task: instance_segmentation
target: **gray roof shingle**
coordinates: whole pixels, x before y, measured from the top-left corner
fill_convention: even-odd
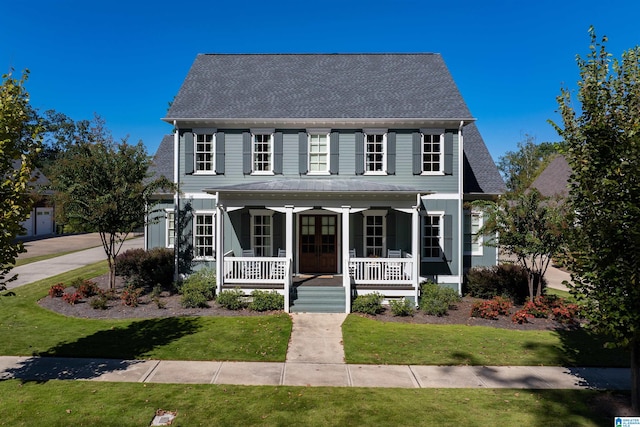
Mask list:
[[[464,175],[463,190],[465,194],[473,193],[500,194],[504,193],[505,189],[505,185],[477,127],[474,122],[464,127],[463,133],[464,137],[463,147],[464,153]]]
[[[291,119],[320,118],[346,119],[353,118],[396,118],[471,119],[471,115],[441,56],[435,54],[200,54],[196,58],[165,119],[218,119],[287,118]]]
[[[174,140],[173,135],[165,135],[162,140],[154,156],[153,161],[149,169],[149,173],[150,179],[164,176],[168,180],[173,182],[174,176]]]
[[[559,196],[563,198],[568,197],[569,191],[568,186],[571,173],[571,169],[564,156],[558,155],[553,159],[534,181],[531,185],[531,187],[536,188],[544,197],[552,197]]]

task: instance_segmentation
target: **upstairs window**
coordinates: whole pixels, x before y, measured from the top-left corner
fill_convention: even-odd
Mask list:
[[[254,134],[252,143],[253,173],[258,174],[269,174],[273,173],[273,139],[271,134]]]
[[[365,174],[386,174],[386,139],[384,134],[365,134],[365,153],[364,151],[365,158]]]
[[[443,158],[442,151],[442,135],[436,134],[422,134],[422,169],[423,173],[428,174],[438,173],[439,175],[442,171],[442,162]]]
[[[215,138],[214,134],[206,134],[194,134],[195,152],[195,173],[215,173]]]
[[[308,174],[329,174],[329,161],[330,157],[329,153],[330,149],[329,138],[329,134],[309,134],[308,163]]]

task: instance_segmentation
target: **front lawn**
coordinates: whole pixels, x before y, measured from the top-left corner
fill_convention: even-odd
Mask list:
[[[13,296],[0,297],[0,355],[27,355],[140,359],[211,360],[256,361],[284,361],[291,329],[291,321],[288,315],[221,317],[170,317],[153,319],[101,320],[66,317],[37,306],[38,299],[45,297],[51,285],[60,282],[68,282],[77,277],[91,278],[107,272],[106,263],[99,263],[51,278],[16,288]]]
[[[357,364],[404,364],[427,365],[497,365],[595,366],[628,367],[630,358],[627,352],[617,349],[603,349],[604,340],[582,330],[570,331],[521,331],[479,326],[414,324],[382,322],[353,314],[348,316],[342,327],[346,362]]]
[[[593,391],[561,390],[459,389],[414,389],[298,387],[250,387],[223,385],[193,385],[83,382],[77,381],[49,381],[44,383],[11,381],[0,382],[0,412],[2,416],[1,424],[15,426],[149,426],[157,409],[176,411],[177,415],[173,425],[184,426],[218,425],[231,426],[259,425],[264,426],[305,425],[340,426],[379,426],[394,425],[427,426],[453,425],[459,426],[609,426],[613,424],[612,415],[603,415],[603,407],[593,400],[605,394]]]

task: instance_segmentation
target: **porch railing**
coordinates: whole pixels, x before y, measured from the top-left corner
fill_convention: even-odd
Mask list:
[[[413,285],[413,264],[414,260],[411,258],[349,258],[349,272],[356,284],[369,285]]]
[[[288,259],[283,257],[224,257],[224,280],[225,284],[245,284],[249,283],[256,284],[271,284],[286,285],[290,278],[290,264]]]

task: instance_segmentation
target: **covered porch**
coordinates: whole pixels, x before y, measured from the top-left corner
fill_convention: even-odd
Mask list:
[[[240,288],[248,295],[254,290],[271,290],[281,293],[285,299],[285,312],[299,304],[299,287],[320,286],[338,288],[343,296],[340,311],[350,313],[352,297],[377,291],[387,298],[409,298],[417,303],[420,279],[420,194],[414,190],[399,186],[370,183],[366,185],[356,180],[285,180],[241,185],[207,190],[217,196],[215,234],[216,253],[225,255],[216,258],[218,292],[225,289]],[[404,231],[398,238],[394,234],[397,228]]]

